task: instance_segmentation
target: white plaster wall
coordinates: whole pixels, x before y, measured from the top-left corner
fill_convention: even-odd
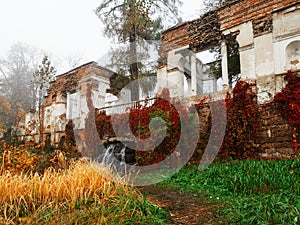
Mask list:
[[[56,132],[64,132],[67,119],[66,121],[66,105],[64,104],[53,104],[45,108],[44,113],[44,131],[46,132],[50,132],[51,134],[51,142],[54,143],[60,140],[56,140],[55,135]]]
[[[85,127],[85,120],[88,114],[89,110],[87,104],[86,93],[87,95],[87,83],[97,83],[98,88],[94,90],[93,88],[92,93],[93,91],[92,98],[93,106],[96,108],[100,108],[105,107],[105,103],[106,91],[109,87],[109,78],[103,77],[101,75],[95,74],[90,74],[92,73],[84,75],[80,82],[81,90],[73,94],[69,95],[70,100],[74,100],[73,101],[74,105],[73,106],[71,101],[69,101],[69,105],[68,108],[70,108],[68,117],[66,118],[74,120],[73,121],[74,127],[76,129],[84,129]]]
[[[298,4],[282,11],[274,13],[273,16],[273,27],[274,47],[274,51],[275,69],[275,73],[278,74],[285,73],[288,69],[293,69],[287,59],[288,57],[286,53],[286,49],[289,44],[295,41],[300,41],[300,4]]]
[[[46,132],[50,132],[52,121],[53,120],[52,115],[53,109],[53,105],[51,105],[44,108],[44,128]]]
[[[187,62],[187,58],[183,57],[183,55],[179,54],[178,51],[182,50],[187,49],[190,47],[188,45],[173,50],[169,52],[168,51],[168,56],[167,61],[168,59],[167,72],[167,76],[164,77],[167,79],[167,83],[166,88],[170,89],[170,96],[173,97],[183,97],[184,95],[188,95],[188,93],[184,93],[184,82],[185,77],[184,72],[184,66]],[[169,72],[168,71],[168,70],[174,70]]]
[[[278,74],[284,73],[288,70],[291,69],[289,65],[286,60],[287,59],[286,50],[287,46],[291,43],[295,41],[300,41],[300,31],[299,29],[299,34],[294,36],[283,38],[285,39],[280,39],[275,41],[274,44],[274,53],[275,69],[275,73]]]
[[[183,66],[180,62],[181,59],[182,61],[183,56],[181,54],[177,54],[175,53],[181,50],[187,49],[189,48],[188,44],[187,46],[185,46],[172,50],[168,52],[167,62],[168,62],[167,70],[171,70],[175,68],[179,68],[182,72],[183,70]]]
[[[159,93],[161,92],[163,88],[168,88],[167,75],[167,68],[166,66],[162,68],[160,68],[158,69],[157,74],[157,84],[156,88],[158,94]]]
[[[255,52],[254,48],[251,48],[240,52],[240,56],[241,72],[241,78],[244,79],[254,79],[256,78],[256,74],[255,69],[256,71],[255,64]]]
[[[123,88],[120,93],[120,97],[118,99],[118,104],[127,104],[131,102],[131,91],[128,89]]]
[[[286,56],[287,54],[286,61],[286,65],[287,69],[294,70],[300,69],[300,41],[296,41],[289,44],[286,49]]]
[[[56,117],[57,116],[61,116],[61,115],[66,113],[66,105],[64,104],[55,104],[54,106],[53,104],[53,109],[52,116]]]
[[[281,91],[284,86],[285,88],[286,83],[284,80],[284,74],[280,74],[282,75],[275,75],[267,76],[263,76],[256,80],[258,95],[257,94],[259,104],[263,104],[273,101],[275,93],[277,93]]]
[[[274,55],[273,38],[272,33],[269,33],[264,35],[256,37],[254,40],[255,55],[256,75],[259,76],[271,75],[274,74]]]
[[[99,80],[98,92],[94,92],[94,96],[93,101],[95,108],[101,108],[105,106],[105,104],[106,90],[110,88],[109,81],[108,79],[101,79],[103,80]]]
[[[280,39],[286,36],[291,36],[291,35],[299,33],[300,25],[300,4],[297,5],[276,13],[274,13],[273,18],[273,34],[275,39]]]
[[[234,32],[238,31],[240,32],[238,36],[237,37],[237,42],[239,43],[239,47],[242,48],[246,46],[253,45],[254,41],[253,30],[252,26],[252,22],[250,21],[245,23],[244,23],[235,27],[230,29],[223,32],[225,35],[231,33],[229,32]]]
[[[184,95],[184,76],[181,71],[178,70],[178,71],[169,72],[168,75],[168,87],[170,91],[170,97],[183,97]]]
[[[78,92],[74,92],[76,93],[70,94],[68,95],[67,106],[68,111],[67,112],[67,119],[72,119],[76,118],[80,116],[80,104],[81,106],[80,99],[80,93]]]

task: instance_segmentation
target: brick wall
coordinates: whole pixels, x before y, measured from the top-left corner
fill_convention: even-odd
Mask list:
[[[159,49],[160,54],[160,58],[161,56],[163,62],[159,63],[164,66],[166,63],[166,58],[170,50],[176,49],[190,44],[192,40],[188,34],[188,29],[190,22],[186,22],[180,24],[165,31],[161,36],[161,42],[162,42]]]
[[[50,87],[47,92],[47,97],[46,97],[44,102],[44,106],[48,106],[54,103],[55,103],[56,96],[60,95],[66,98],[67,94],[67,92],[72,93],[76,92],[77,89],[79,85],[80,80],[85,76],[83,75],[88,75],[89,73],[93,73],[96,75],[101,75],[99,76],[110,78],[114,73],[111,71],[107,69],[103,68],[99,66],[94,62],[90,62],[61,75],[57,76],[55,81],[51,83],[50,82]]]
[[[206,13],[199,18],[195,20],[182,23],[176,26],[169,29],[162,33],[161,40],[162,42],[159,50],[161,58],[166,58],[168,51],[181,47],[189,45],[193,50],[197,50],[201,49],[205,50],[212,46],[217,45],[221,38],[220,27],[217,11],[212,11]],[[166,63],[160,63],[165,65]]]
[[[269,21],[272,17],[272,13],[277,10],[282,9],[288,6],[291,6],[299,2],[298,0],[233,0],[224,5],[220,8],[218,13],[222,30],[228,29],[241,24],[248,21],[253,21],[255,25],[259,21]]]
[[[190,48],[196,51],[202,51],[219,44],[220,40],[224,38],[221,34],[222,31],[232,28],[248,21],[252,21],[254,36],[258,36],[263,34],[272,32],[273,26],[272,16],[273,12],[299,3],[299,0],[233,0],[226,3],[217,10],[206,13],[195,20],[182,23],[165,31],[161,36],[162,44],[160,50],[160,55],[163,59],[167,56],[167,52],[173,49],[188,45],[190,45]],[[162,64],[166,64],[165,60]]]
[[[259,106],[259,126],[256,137],[250,140],[244,144],[255,151],[259,157],[264,158],[281,158],[285,157],[287,158],[291,157],[294,153],[294,148],[292,145],[292,134],[293,136],[292,128],[287,121],[282,117],[278,111],[274,102]],[[197,147],[194,152],[193,156],[189,163],[192,164],[199,163],[199,162],[206,147],[208,140],[210,136],[210,110],[208,104],[202,106],[199,110],[200,134]]]
[[[260,121],[261,125],[258,131],[258,137],[256,140],[256,142],[261,149],[263,149],[263,156],[269,156],[276,157],[285,156],[293,154],[292,139],[292,127],[288,123],[279,113],[274,103],[270,103],[260,107]]]
[[[205,14],[198,19],[194,20],[195,21],[190,22],[188,29],[189,35],[192,41],[191,41],[190,45],[191,49],[195,51],[202,50],[202,51],[214,46],[218,45],[222,37],[220,29],[220,23],[218,13],[217,11],[210,11]]]

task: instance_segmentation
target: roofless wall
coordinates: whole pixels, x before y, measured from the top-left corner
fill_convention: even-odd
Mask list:
[[[298,48],[300,41],[300,3],[296,0],[232,0],[224,4],[216,10],[206,13],[195,20],[182,23],[165,31],[161,36],[162,43],[160,49],[160,54],[161,58],[159,66],[158,79],[161,79],[161,83],[167,83],[173,81],[179,84],[183,84],[186,78],[182,75],[184,70],[182,67],[182,57],[186,59],[191,66],[196,61],[193,54],[218,46],[221,48],[222,62],[222,80],[224,89],[228,89],[228,68],[226,47],[229,40],[237,40],[239,47],[241,78],[245,80],[249,79],[258,80],[265,80],[265,76],[274,76],[268,82],[278,83],[275,76],[282,74],[289,70],[300,70],[300,52]],[[191,69],[191,79],[189,88],[192,89],[192,95],[200,94],[199,90],[194,90],[197,86],[201,88],[201,80],[203,80],[203,71],[199,71],[199,66],[195,65],[195,70]],[[268,93],[264,93],[264,88],[265,84],[262,82],[259,88],[259,100],[262,102],[269,100]],[[177,89],[181,88],[174,85],[172,95],[187,96]],[[185,50],[190,51],[189,58],[181,53]]]

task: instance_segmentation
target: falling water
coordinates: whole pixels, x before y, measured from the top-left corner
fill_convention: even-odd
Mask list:
[[[104,153],[102,154],[98,157],[98,162],[103,163],[101,164],[107,165],[112,169],[116,171],[121,174],[125,174],[130,169],[130,165],[127,164],[126,159],[126,151],[127,147],[124,145],[120,143],[110,143],[106,148]]]

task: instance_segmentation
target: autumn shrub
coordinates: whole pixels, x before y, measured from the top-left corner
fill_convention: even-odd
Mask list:
[[[4,143],[2,143],[0,151],[1,161],[1,170],[2,172],[6,171],[17,172],[27,172],[35,169],[38,164],[39,158],[39,156],[35,153],[34,152],[35,148],[40,148],[40,145],[32,146],[27,146],[21,145],[15,146]]]
[[[159,97],[156,98],[154,104],[149,107],[141,106],[140,104],[138,108],[134,108],[130,110],[130,125],[135,135],[143,139],[150,139],[150,141],[140,143],[139,149],[149,150],[147,151],[137,151],[137,162],[141,165],[151,165],[162,161],[174,151],[179,143],[179,139],[181,135],[181,126],[184,124],[181,124],[180,117],[184,117],[187,122],[188,118],[188,112],[183,108],[179,106],[179,102],[171,102],[169,92],[166,88]],[[159,120],[164,121],[166,126],[165,131],[163,127],[153,129],[152,132],[156,133],[155,135],[151,134],[149,125],[151,120],[159,123]],[[160,144],[156,142],[158,138],[165,134],[165,137]]]
[[[243,81],[239,81],[231,93],[227,93],[225,100],[221,100],[209,102],[209,99],[205,98],[201,99],[195,106],[188,109],[182,106],[180,102],[170,98],[168,89],[164,90],[161,95],[156,98],[154,103],[150,106],[139,104],[135,108],[131,108],[127,114],[107,116],[104,111],[96,113],[96,124],[98,133],[101,138],[108,136],[116,136],[122,133],[125,138],[128,126],[135,136],[143,140],[148,138],[147,142],[139,142],[136,149],[144,149],[149,151],[136,151],[136,156],[138,165],[152,165],[160,162],[173,153],[175,149],[183,149],[191,143],[195,138],[199,138],[197,147],[202,149],[196,149],[193,159],[196,163],[200,160],[198,156],[199,152],[203,153],[210,137],[217,143],[224,143],[220,146],[212,146],[220,149],[219,156],[223,161],[229,158],[237,159],[256,158],[259,154],[254,142],[260,124],[259,115],[259,109],[255,90],[256,84]],[[150,127],[149,127],[151,120],[156,120],[159,118],[166,123],[166,138],[157,146],[157,137],[162,136],[164,130],[155,130],[158,134],[151,136]],[[196,128],[195,123],[200,121],[201,126],[197,137],[191,130]],[[222,135],[222,127],[226,127],[225,135]],[[198,114],[199,120],[192,119]],[[112,116],[114,121],[114,126],[111,125],[112,121]],[[224,120],[223,110],[226,115]],[[210,114],[213,109],[214,115]],[[215,125],[212,126],[213,119]],[[177,157],[179,161],[181,156]]]
[[[49,150],[49,146],[47,147],[45,143],[34,144],[30,144],[24,145],[25,144],[16,145],[12,145],[2,142],[0,147],[1,167],[1,172],[3,173],[9,171],[13,173],[25,173],[36,172],[43,175],[44,170],[50,167],[57,169],[66,169],[71,162],[75,159],[72,154],[66,154],[69,152],[63,152],[59,150]]]

